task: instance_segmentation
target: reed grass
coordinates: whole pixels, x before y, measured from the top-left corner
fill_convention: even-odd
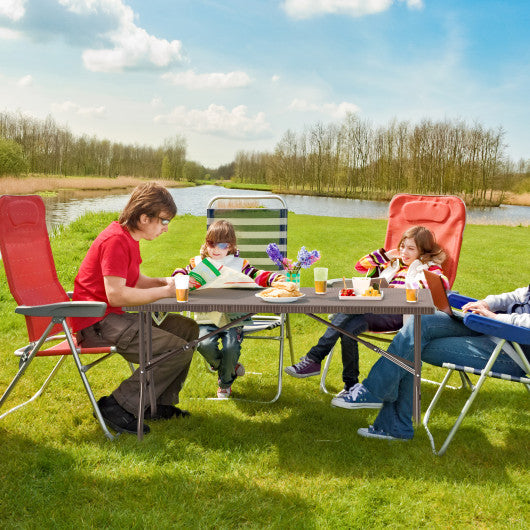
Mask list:
[[[215,395],[217,383],[196,353],[183,391],[181,406],[193,412],[186,421],[151,422],[152,432],[140,443],[132,436],[120,436],[114,443],[106,440],[91,414],[88,401],[72,362],[66,363],[46,394],[35,403],[0,421],[0,527],[5,528],[235,528],[511,528],[528,528],[530,481],[528,469],[528,394],[524,389],[498,381],[487,382],[444,457],[434,457],[421,427],[411,442],[395,444],[359,438],[355,431],[370,424],[377,413],[330,408],[330,397],[319,392],[316,378],[301,380],[285,376],[282,397],[270,406],[234,400],[222,402],[199,399]],[[478,297],[527,284],[527,267],[514,265],[514,257],[527,254],[527,228],[467,225],[455,288]],[[327,218],[289,214],[289,253],[294,253],[303,245],[320,250],[332,276],[351,275],[355,258],[382,243],[387,223],[379,220]],[[167,234],[152,242],[142,242],[142,273],[165,276],[196,254],[205,236],[206,218],[186,215],[173,219]],[[93,237],[117,215],[92,213],[59,230],[52,240],[59,278],[67,289],[71,289],[77,269]],[[236,397],[270,399],[274,394],[277,347],[264,341],[244,341],[242,360],[249,373],[232,386]],[[0,270],[0,390],[4,389],[18,367],[12,351],[25,342],[24,319],[12,313],[15,306]],[[96,396],[108,393],[127,375],[127,365],[117,356],[89,373]],[[435,437],[446,435],[467,396],[466,391],[446,391],[437,413],[431,421]],[[323,331],[304,315],[293,315],[292,324],[297,356],[305,353]],[[13,400],[29,396],[54,362],[40,358],[28,371]],[[377,355],[361,347],[361,375],[366,376]],[[331,389],[340,390],[340,361],[333,361],[328,379]],[[434,387],[422,384],[423,410],[434,393]],[[442,371],[425,365],[425,376],[439,379]],[[311,271],[302,271],[302,285],[311,285]]]
[[[50,194],[58,191],[67,189],[74,190],[101,190],[124,189],[132,189],[138,185],[152,179],[144,179],[136,177],[119,176],[115,178],[79,176],[61,176],[31,175],[27,177],[11,177],[9,176],[0,178],[0,194],[23,194],[43,192]],[[163,180],[157,180],[156,182],[167,187],[184,187],[187,183]]]

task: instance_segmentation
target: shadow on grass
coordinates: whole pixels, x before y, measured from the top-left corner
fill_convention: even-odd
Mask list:
[[[167,460],[159,450],[154,456],[152,444],[138,444],[122,438],[114,444],[102,442],[100,448],[105,459],[96,466],[88,446],[86,462],[72,456],[66,447],[64,451],[41,442],[36,442],[0,431],[0,438],[3,449],[3,458],[15,460],[21,464],[2,479],[0,486],[0,520],[3,528],[40,528],[52,526],[58,528],[91,527],[112,528],[144,528],[150,526],[160,528],[218,528],[244,526],[258,520],[264,524],[278,526],[277,515],[292,509],[297,513],[305,513],[308,507],[302,498],[296,494],[283,495],[274,489],[253,485],[251,477],[229,475],[221,479],[190,471],[183,461],[186,454],[180,454],[178,459]],[[159,442],[167,443],[172,437],[155,435]],[[131,467],[131,453],[136,460]],[[305,528],[314,528],[311,523]]]
[[[504,382],[485,386],[443,458],[433,456],[425,430],[418,427],[415,438],[407,443],[362,439],[355,431],[372,423],[378,411],[331,408],[330,397],[318,391],[318,378],[300,380],[285,376],[281,398],[270,406],[229,399],[225,402],[191,399],[215,395],[216,377],[206,371],[200,357],[196,356],[182,395],[182,407],[192,411],[192,418],[149,423],[153,431],[139,443],[134,436],[121,435],[114,443],[105,439],[90,411],[77,379],[69,383],[68,370],[54,384],[52,396],[46,394],[35,404],[0,421],[0,442],[3,462],[0,486],[0,519],[5,527],[34,526],[37,520],[73,527],[78,520],[88,521],[91,526],[122,526],[156,524],[161,516],[165,526],[224,527],[256,524],[283,527],[290,521],[302,522],[305,529],[323,525],[314,512],[319,490],[328,502],[342,491],[344,495],[358,497],[357,504],[377,512],[385,503],[389,488],[405,484],[419,495],[427,495],[431,487],[444,492],[448,484],[465,491],[470,485],[488,491],[492,484],[512,492],[515,473],[526,473],[528,434],[526,393]],[[468,395],[466,391],[446,391],[433,417],[431,429],[440,443],[451,427]],[[246,376],[234,384],[235,396],[269,399],[275,394],[275,363],[261,376]],[[100,371],[94,388],[98,395],[113,388],[120,378],[118,373]],[[434,394],[435,386],[422,385],[423,411]],[[345,493],[348,484],[353,484],[360,489]],[[126,374],[121,363],[115,362],[121,373]],[[334,385],[341,381],[335,372]]]

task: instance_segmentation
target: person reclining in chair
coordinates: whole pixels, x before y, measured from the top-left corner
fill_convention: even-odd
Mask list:
[[[84,347],[115,345],[119,354],[130,362],[139,363],[139,324],[137,315],[123,312],[122,307],[146,304],[162,298],[175,297],[176,293],[173,279],[147,277],[140,272],[141,259],[139,242],[143,239],[150,241],[167,231],[169,222],[176,214],[176,206],[168,190],[154,183],[146,183],[135,188],[118,221],[114,221],[98,235],[85,256],[75,280],[73,300],[107,302],[107,311],[103,318],[73,318],[73,329],[77,334],[78,343]],[[158,414],[151,416],[149,408],[145,412],[146,419],[168,419],[174,416],[185,416],[190,414],[174,406],[178,402],[179,392],[186,378],[194,350],[186,350],[156,365],[152,370]],[[132,376],[122,382],[112,395],[100,398],[98,405],[107,424],[116,431],[135,434],[139,404],[139,374],[137,369]],[[191,319],[178,315],[168,315],[161,325],[152,325],[152,340],[153,356],[177,350],[199,337],[199,326]],[[144,424],[144,432],[149,432],[148,426]]]
[[[414,431],[412,422],[413,400],[413,375],[382,356],[373,366],[368,376],[358,387],[352,402],[360,404],[358,408],[364,408],[368,395],[382,401],[383,405],[373,425],[358,430],[359,435],[366,437],[394,440],[407,440],[413,437]],[[493,350],[498,339],[476,332],[465,326],[463,322],[441,311],[437,311],[432,315],[421,315],[421,356],[423,361],[439,366],[445,362],[479,369],[483,369]],[[485,299],[468,303],[461,308],[464,312],[469,311],[513,325],[530,328],[530,285],[510,292],[497,295],[489,295]],[[493,365],[492,370],[517,377],[525,376],[525,367],[510,344],[505,343],[501,352]],[[410,319],[398,333],[388,348],[389,352],[409,360],[414,359],[414,320]],[[525,355],[530,361],[530,345],[520,344]]]

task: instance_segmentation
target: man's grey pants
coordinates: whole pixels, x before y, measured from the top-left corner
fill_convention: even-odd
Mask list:
[[[95,347],[103,345],[116,346],[118,353],[128,361],[134,363],[139,363],[139,324],[137,314],[115,314],[111,313],[101,321],[78,332],[78,343],[84,347]],[[188,373],[194,350],[187,350],[172,356],[154,366],[152,372],[157,404],[168,405],[173,405],[179,402],[179,394]],[[187,343],[198,338],[200,328],[194,320],[180,315],[169,314],[159,326],[153,323],[152,332],[152,347],[153,357],[180,349]],[[139,380],[139,371],[137,370],[128,379],[124,380],[112,394],[118,403],[126,410],[135,416],[138,414],[140,385]]]

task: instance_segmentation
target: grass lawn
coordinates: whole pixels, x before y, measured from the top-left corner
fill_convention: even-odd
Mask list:
[[[193,413],[190,419],[150,423],[152,431],[139,443],[134,436],[121,435],[114,443],[107,440],[92,417],[89,404],[71,359],[67,361],[42,399],[0,421],[0,527],[5,528],[240,528],[452,528],[528,528],[530,483],[528,468],[529,424],[529,394],[523,387],[488,380],[444,457],[433,456],[424,428],[418,428],[414,440],[405,443],[368,440],[357,436],[356,429],[370,425],[377,412],[332,409],[329,398],[318,390],[318,378],[300,380],[285,376],[282,396],[274,405],[263,405],[234,400],[223,402],[196,399],[215,395],[216,378],[205,370],[199,354],[195,355],[180,405]],[[528,227],[466,226],[455,290],[477,297],[513,289],[528,284],[528,268],[521,256],[528,256]],[[301,245],[320,250],[331,277],[352,276],[355,259],[383,243],[386,221],[328,218],[289,214],[289,255],[294,256]],[[142,242],[143,273],[165,277],[197,253],[205,233],[205,217],[179,216],[173,221],[167,234],[150,243]],[[71,289],[78,266],[94,236],[114,217],[99,214],[85,216],[57,233],[52,241],[59,277],[66,289]],[[234,396],[270,399],[274,394],[277,348],[267,342],[246,340],[241,360],[250,373],[233,384]],[[15,306],[0,270],[0,393],[4,390],[18,367],[12,351],[25,343],[24,319],[13,312]],[[430,423],[437,440],[446,435],[465,400],[467,391],[446,391]],[[127,365],[117,356],[88,373],[97,397],[109,393],[127,374]],[[297,356],[304,354],[324,330],[304,315],[293,315],[292,320]],[[7,405],[30,396],[54,362],[50,359],[39,359],[32,365]],[[361,347],[361,374],[365,377],[376,358],[376,354]],[[340,390],[340,362],[335,358],[327,381],[332,389]],[[435,386],[422,384],[423,411],[434,394]],[[441,380],[442,370],[425,365],[424,375]],[[302,271],[302,286],[311,285],[312,271]]]

